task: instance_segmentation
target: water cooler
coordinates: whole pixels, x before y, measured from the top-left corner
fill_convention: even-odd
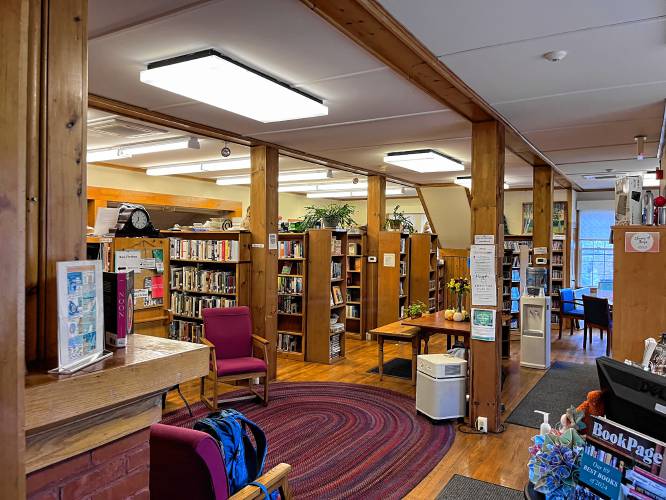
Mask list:
[[[447,354],[430,354],[428,355],[418,355],[417,360],[416,405],[416,411],[436,420],[464,417],[466,413],[466,382],[467,360]]]
[[[526,286],[520,300],[520,324],[521,342],[520,365],[532,368],[549,369],[551,360],[550,350],[551,344],[551,297],[546,295],[547,290],[548,276],[546,268],[540,268],[528,267],[526,275]]]

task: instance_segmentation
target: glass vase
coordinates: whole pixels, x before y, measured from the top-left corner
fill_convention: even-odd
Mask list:
[[[456,312],[462,312],[463,308],[463,295],[464,294],[461,293],[457,294],[457,303]]]

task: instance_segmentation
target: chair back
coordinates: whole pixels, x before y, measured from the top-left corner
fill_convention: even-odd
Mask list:
[[[186,499],[191,500],[223,500],[229,498],[224,461],[218,443],[206,433],[191,429],[159,424],[154,424],[150,430],[150,488],[151,498],[166,500]]]
[[[232,359],[252,356],[252,326],[249,307],[245,306],[240,307],[216,308],[203,309],[203,315],[205,331],[205,338],[214,345],[217,359]]]
[[[607,299],[606,299],[585,295],[583,296],[584,312],[584,320],[586,324],[590,323],[604,327],[609,327],[611,323],[610,309],[609,304]]]
[[[562,313],[570,313],[574,311],[575,305],[575,298],[573,289],[569,288],[561,288],[560,291],[560,305]]]
[[[584,294],[585,295],[591,295],[591,288],[589,287],[582,287],[574,290],[574,294],[575,298],[578,302],[578,304],[582,306],[582,302]]]

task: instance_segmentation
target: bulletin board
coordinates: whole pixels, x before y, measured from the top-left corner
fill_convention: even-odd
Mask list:
[[[113,270],[116,272],[134,270],[134,308],[136,312],[150,309],[155,310],[160,309],[167,310],[169,306],[169,300],[167,284],[164,277],[168,275],[168,238],[114,238],[114,261]]]

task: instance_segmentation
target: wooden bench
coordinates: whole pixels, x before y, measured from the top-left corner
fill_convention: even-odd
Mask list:
[[[410,326],[402,325],[400,321],[387,324],[372,330],[369,332],[377,337],[378,349],[378,368],[380,380],[383,380],[384,351],[384,341],[388,339],[394,341],[412,343],[412,385],[416,384],[416,373],[417,355],[420,354],[421,338],[421,332],[419,328]],[[428,353],[428,339],[426,336],[425,353]]]

